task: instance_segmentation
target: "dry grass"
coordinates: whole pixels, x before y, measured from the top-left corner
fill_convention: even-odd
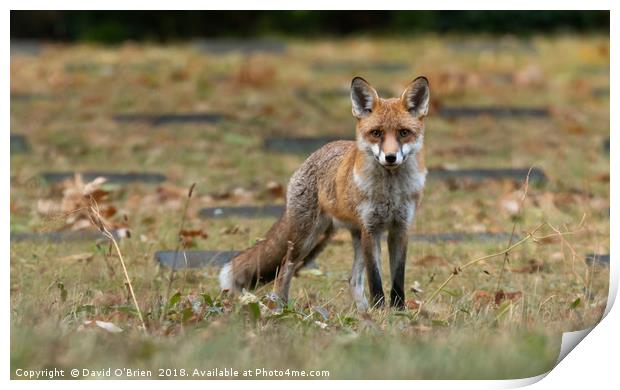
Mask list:
[[[82,45],[48,47],[40,56],[11,58],[11,92],[30,92],[54,98],[11,102],[11,131],[27,135],[34,151],[29,155],[11,155],[11,232],[71,230],[90,224],[83,208],[73,213],[88,183],[44,184],[37,179],[39,171],[92,169],[162,171],[170,179],[160,186],[98,184],[86,188],[96,200],[106,227],[130,229],[132,238],[94,242],[12,242],[11,247],[11,368],[83,368],[131,367],[144,369],[214,367],[330,370],[332,378],[512,378],[536,375],[550,368],[558,355],[561,332],[585,328],[599,320],[607,299],[608,268],[583,262],[584,254],[609,252],[609,160],[599,145],[609,134],[609,99],[590,93],[609,84],[609,39],[602,37],[532,37],[535,52],[518,48],[474,53],[450,48],[451,38],[425,37],[409,41],[360,39],[329,42],[292,42],[285,56],[257,55],[250,62],[238,55],[221,57],[205,56],[187,45],[164,47],[130,44],[112,48]],[[412,231],[423,233],[497,231],[515,232],[510,242],[410,242],[406,282],[409,287],[407,311],[375,310],[365,316],[357,313],[347,290],[352,254],[348,235],[340,232],[318,260],[321,272],[302,273],[292,281],[290,306],[278,312],[268,294],[274,285],[265,285],[242,299],[219,296],[216,269],[191,270],[178,277],[153,263],[153,252],[163,249],[242,249],[263,235],[274,220],[201,220],[197,211],[204,206],[282,202],[282,186],[304,157],[264,152],[261,142],[267,134],[350,136],[353,126],[348,99],[320,96],[318,108],[295,95],[295,89],[345,89],[353,74],[361,74],[379,88],[397,92],[410,78],[423,73],[431,79],[432,97],[437,105],[544,105],[553,111],[549,119],[479,117],[454,121],[430,114],[426,140],[427,164],[436,167],[542,167],[551,179],[545,187],[509,182],[429,182]],[[228,118],[219,124],[154,126],[118,123],[110,119],[118,112],[185,112],[218,110]],[[364,61],[368,58],[406,63],[412,70],[393,73],[358,69],[331,71],[313,69],[313,62]],[[119,334],[83,325],[92,319],[112,323],[125,330]]]

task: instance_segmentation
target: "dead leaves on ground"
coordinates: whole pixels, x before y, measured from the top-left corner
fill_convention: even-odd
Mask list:
[[[276,75],[276,70],[274,66],[270,65],[260,58],[252,57],[248,57],[241,65],[234,78],[235,84],[239,86],[247,86],[256,88],[260,88],[273,85]]]
[[[535,259],[529,259],[528,264],[522,267],[514,268],[511,269],[511,272],[518,273],[536,273],[542,271],[544,268],[544,264],[542,261]]]
[[[38,199],[36,212],[48,220],[48,230],[73,230],[92,229],[93,225],[87,214],[92,201],[96,202],[102,221],[111,229],[127,231],[128,221],[125,210],[151,210],[155,213],[162,208],[168,210],[182,210],[187,200],[187,188],[168,183],[163,183],[146,193],[137,191],[128,195],[122,207],[123,213],[120,219],[120,209],[112,201],[119,202],[124,189],[106,185],[106,179],[100,176],[87,184],[79,173],[74,178],[66,180],[60,185],[61,201],[53,197]],[[190,219],[197,217],[198,211],[201,207],[224,203],[245,204],[255,204],[262,200],[283,200],[286,194],[285,186],[275,181],[268,181],[264,186],[251,189],[236,187],[231,190],[222,191],[196,197],[197,199],[189,204],[187,215]],[[209,236],[203,229],[186,229],[180,233],[180,239],[185,246],[193,246],[196,239],[205,239]],[[223,230],[221,234],[237,234],[247,232],[247,228],[235,227]],[[145,224],[155,223],[155,217],[144,216],[141,221]]]
[[[76,174],[73,179],[67,179],[61,184],[62,192],[62,198],[60,202],[50,199],[40,199],[37,203],[37,212],[41,215],[50,219],[61,222],[61,230],[65,229],[76,230],[89,229],[93,227],[89,214],[90,207],[93,202],[97,204],[100,217],[105,224],[113,229],[120,228],[127,228],[127,220],[117,221],[111,219],[118,214],[118,208],[111,203],[110,194],[110,190],[104,188],[105,178],[99,177],[85,184],[80,174]]]
[[[74,254],[61,257],[58,260],[59,262],[67,264],[84,263],[90,263],[94,257],[94,253],[76,253],[78,254]]]
[[[428,71],[429,78],[434,86],[437,96],[452,96],[465,94],[472,90],[490,90],[496,88],[504,88],[512,86],[516,88],[522,88],[540,89],[545,87],[547,78],[541,66],[535,63],[530,63],[520,68],[503,71],[488,71],[476,69],[467,69],[463,67],[452,64],[441,69]]]
[[[203,239],[208,239],[208,234],[201,229],[182,229],[179,233],[179,238],[181,242],[182,247],[187,248],[196,246],[195,239]]]
[[[522,298],[523,293],[520,291],[508,292],[504,292],[504,291],[500,289],[495,294],[494,301],[497,306],[505,300],[513,301],[517,301]]]
[[[427,255],[414,261],[413,264],[415,266],[449,266],[450,262],[446,259],[444,257],[433,255]]]
[[[474,292],[473,297],[475,303],[477,307],[487,306],[492,303],[496,305],[500,305],[503,301],[507,300],[513,302],[515,302],[522,298],[523,293],[520,291],[506,292],[501,289],[493,293],[483,290],[478,290]]]
[[[264,186],[256,186],[253,188],[235,187],[229,190],[211,192],[202,199],[210,205],[220,203],[224,201],[236,204],[252,204],[259,201],[284,200],[286,196],[286,189],[281,183],[274,181],[268,181]]]

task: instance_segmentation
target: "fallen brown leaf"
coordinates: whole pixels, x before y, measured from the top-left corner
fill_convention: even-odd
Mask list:
[[[514,301],[519,300],[522,296],[522,292],[518,291],[514,292],[504,292],[504,291],[500,289],[495,294],[495,304],[498,305],[503,301],[507,299],[507,300]]]
[[[184,247],[189,247],[194,245],[194,239],[197,238],[208,239],[208,234],[201,229],[184,229],[179,232],[179,236]]]
[[[269,196],[273,198],[283,198],[285,195],[285,190],[283,186],[279,183],[274,181],[269,181],[271,182],[268,182],[266,187],[266,191]]]
[[[93,258],[95,256],[91,253],[77,253],[79,254],[75,254],[62,257],[58,259],[59,261],[67,263],[69,263],[90,262]]]
[[[514,268],[510,271],[517,273],[534,273],[539,272],[543,269],[544,265],[545,264],[541,261],[535,259],[531,259],[528,261],[528,265],[518,268]]]
[[[427,255],[413,262],[413,264],[417,266],[437,265],[446,266],[451,264],[444,258],[439,256],[433,255]]]
[[[421,302],[417,300],[411,299],[407,299],[406,301],[406,305],[408,309],[412,310],[416,310],[419,309]]]

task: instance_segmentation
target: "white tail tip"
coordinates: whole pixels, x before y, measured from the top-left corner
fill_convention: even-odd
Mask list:
[[[221,290],[229,291],[233,291],[233,274],[232,261],[223,266],[219,274],[219,282]]]

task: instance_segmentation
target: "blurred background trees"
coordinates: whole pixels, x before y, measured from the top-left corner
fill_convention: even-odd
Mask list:
[[[344,36],[351,34],[366,34],[392,36],[425,33],[471,33],[527,35],[537,33],[576,32],[609,33],[609,11],[604,11],[11,11],[11,39],[36,39],[60,41],[90,41],[104,43],[116,43],[128,40],[166,42],[201,37],[296,36],[303,37]]]

